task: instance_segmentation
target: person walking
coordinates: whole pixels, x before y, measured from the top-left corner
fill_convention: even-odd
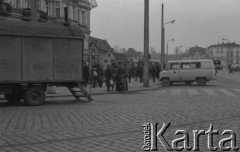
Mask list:
[[[112,78],[112,70],[110,66],[111,65],[107,65],[107,68],[106,68],[104,73],[105,75],[107,90],[108,91],[110,91],[110,86],[111,86],[110,82]]]
[[[112,77],[116,85],[116,86],[115,90],[118,91],[119,91],[119,78],[120,80],[119,75],[119,67],[118,63],[114,62],[113,64],[112,62]]]
[[[87,87],[87,84],[89,80],[89,69],[86,63],[84,61],[83,66],[83,76],[84,82],[84,86]]]
[[[97,85],[97,80],[98,74],[96,68],[93,68],[92,71],[92,82],[93,80],[92,84],[93,82],[92,86],[94,89]]]
[[[151,72],[150,70],[153,82],[155,82],[156,72],[156,67],[153,65],[151,68]]]
[[[103,80],[104,73],[103,68],[99,65],[97,69],[98,76],[97,77],[97,82],[100,87],[101,88],[102,88]]]
[[[232,74],[230,73],[234,74],[233,67],[233,65],[231,64],[228,65],[229,74]]]
[[[138,71],[140,82],[141,84],[143,81],[143,66],[141,65],[139,65]]]
[[[118,81],[119,85],[119,90],[117,90],[122,92],[124,90],[125,86],[126,72],[125,68],[124,67],[122,62],[119,62],[119,77]]]

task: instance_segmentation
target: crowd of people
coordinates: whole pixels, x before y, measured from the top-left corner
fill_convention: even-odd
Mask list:
[[[111,64],[108,64],[106,69],[104,70],[102,66],[99,64],[94,64],[93,63],[91,73],[88,66],[85,62],[83,65],[83,73],[84,85],[86,86],[89,82],[91,83],[93,88],[97,87],[95,86],[103,87],[104,81],[107,87],[107,91],[115,91],[113,90],[120,91],[127,91],[128,89],[128,83],[131,83],[131,81],[139,81],[141,84],[143,81],[143,62],[140,61],[136,64],[124,63],[120,61],[116,61]],[[158,79],[159,77],[160,68],[160,64],[156,63],[151,63],[150,61],[149,72],[149,79],[155,82],[156,78]]]

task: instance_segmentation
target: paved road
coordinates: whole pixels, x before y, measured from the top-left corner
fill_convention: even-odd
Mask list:
[[[170,141],[175,137],[174,132],[178,129],[189,130],[190,140],[194,137],[190,131],[196,129],[201,129],[208,130],[210,124],[214,124],[214,129],[218,129],[220,134],[225,129],[231,129],[235,131],[237,136],[237,140],[240,139],[239,129],[240,123],[240,102],[239,98],[240,83],[225,78],[219,77],[217,81],[212,81],[208,86],[200,87],[195,85],[187,86],[179,84],[166,88],[162,88],[150,91],[141,91],[128,94],[108,94],[94,96],[96,102],[88,103],[81,103],[74,101],[74,98],[48,98],[48,102],[45,105],[37,107],[19,106],[11,106],[5,102],[0,103],[0,152],[17,152],[48,151],[65,152],[69,151],[82,152],[108,152],[123,151],[121,152],[144,151],[141,149],[143,140],[142,125],[145,122],[149,122],[162,124],[164,122],[171,122],[172,124],[165,135],[167,140]],[[208,151],[207,146],[207,137],[203,136],[200,139],[200,151]],[[217,138],[214,137],[214,143],[216,147],[221,135]],[[164,147],[159,144],[159,151],[164,151]],[[236,143],[240,145],[239,141]]]

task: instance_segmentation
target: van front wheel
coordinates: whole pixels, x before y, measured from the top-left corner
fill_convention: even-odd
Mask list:
[[[198,86],[205,86],[207,82],[208,81],[204,78],[198,78],[197,81]]]
[[[166,87],[171,85],[171,80],[170,82],[169,78],[163,78],[161,81],[163,86]]]

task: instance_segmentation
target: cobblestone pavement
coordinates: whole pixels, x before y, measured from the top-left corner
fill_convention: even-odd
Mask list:
[[[171,125],[164,135],[169,142],[174,138],[179,137],[173,134],[178,129],[183,129],[189,131],[190,138],[191,142],[193,137],[191,130],[198,129],[208,130],[210,124],[213,124],[214,128],[219,130],[219,136],[214,137],[214,145],[218,147],[218,140],[226,136],[221,136],[223,129],[231,129],[236,132],[237,140],[237,145],[240,145],[239,139],[240,113],[239,87],[240,83],[224,78],[220,78],[216,81],[211,82],[208,86],[200,87],[195,85],[187,86],[179,84],[174,85],[168,88],[161,88],[156,90],[142,91],[131,93],[94,95],[95,102],[76,102],[73,97],[57,98],[47,98],[47,103],[42,106],[32,107],[22,105],[18,106],[11,106],[2,99],[0,103],[0,152],[42,152],[46,151],[59,152],[66,152],[70,151],[81,152],[142,152],[142,144],[143,140],[142,125],[145,122],[159,123],[160,128],[163,122],[171,122]],[[207,136],[200,136],[200,151],[208,151],[207,144]],[[159,151],[166,151],[159,141],[158,146]]]

